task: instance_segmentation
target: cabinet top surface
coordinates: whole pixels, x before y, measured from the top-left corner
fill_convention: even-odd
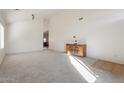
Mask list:
[[[71,44],[67,43],[66,45],[87,45],[85,44]]]

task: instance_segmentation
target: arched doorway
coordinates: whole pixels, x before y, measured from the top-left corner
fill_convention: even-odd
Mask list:
[[[4,48],[4,28],[2,24],[0,24],[0,48]]]

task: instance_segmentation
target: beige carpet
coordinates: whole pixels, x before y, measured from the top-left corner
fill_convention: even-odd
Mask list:
[[[7,55],[4,60],[0,66],[0,82],[4,82],[11,83],[9,82],[16,83],[83,83],[87,82],[85,78],[79,73],[71,63],[69,56],[63,53],[58,52],[50,50],[43,50],[43,51],[27,53],[17,54],[11,55]],[[96,61],[95,59],[87,58],[75,57],[77,58],[91,70],[93,75],[95,75],[96,79],[95,82],[109,82],[107,83],[112,82],[110,83],[117,82],[124,82],[124,78],[122,77],[116,76],[108,72],[101,69],[96,68],[92,66]]]
[[[45,50],[43,51],[28,53],[19,54],[11,55],[7,55],[4,60],[4,61],[0,66],[0,82],[17,82],[22,83],[20,82],[27,83],[25,82],[41,83],[39,82],[46,83],[69,83],[82,82],[86,82],[73,66],[69,63],[69,59],[67,55],[62,53],[57,52],[49,50]]]

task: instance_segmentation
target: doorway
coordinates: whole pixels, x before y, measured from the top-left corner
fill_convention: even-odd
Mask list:
[[[43,31],[43,48],[49,48],[49,31],[45,31],[44,33]]]

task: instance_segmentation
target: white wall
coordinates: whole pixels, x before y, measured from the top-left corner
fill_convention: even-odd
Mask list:
[[[42,40],[43,24],[42,20],[27,20],[25,21],[21,21],[12,23],[7,26],[6,33],[6,39],[5,37],[6,41],[5,39],[6,43],[6,53],[9,54],[14,53],[29,52],[34,51],[38,51],[43,49]]]
[[[5,55],[5,49],[4,48],[0,48],[0,65],[3,60]],[[5,29],[5,23],[2,17],[1,16],[0,14],[0,22]]]
[[[49,30],[49,19],[46,19],[46,17],[43,21],[43,28],[44,32]]]
[[[65,45],[67,43],[73,43],[72,35],[76,35],[79,43],[86,43],[87,45],[87,56],[90,57],[106,60],[124,64],[124,41],[123,43],[124,37],[124,11],[122,10],[107,10],[109,11],[104,10],[100,11],[101,10],[93,10],[95,11],[89,10],[83,10],[85,11],[79,10],[77,11],[75,10],[71,11],[66,11],[55,16],[50,20],[50,48],[53,49],[61,51],[64,51]],[[78,18],[80,17],[84,17],[83,21],[79,21]]]
[[[5,53],[4,49],[0,49],[0,65],[3,60],[5,55]]]

